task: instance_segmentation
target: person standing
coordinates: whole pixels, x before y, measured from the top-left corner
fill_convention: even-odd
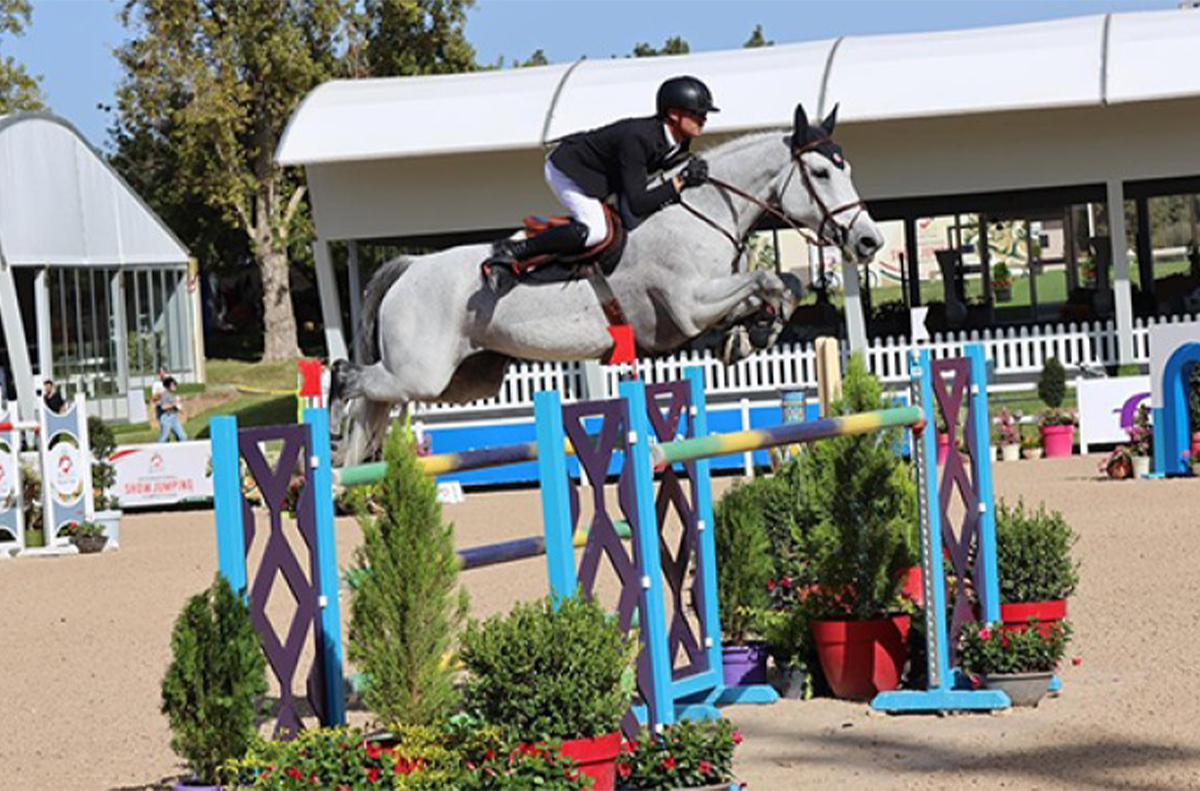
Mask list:
[[[162,443],[169,442],[170,435],[175,434],[177,441],[183,442],[187,440],[187,436],[182,424],[180,417],[183,411],[179,397],[176,392],[176,382],[173,377],[167,376],[163,380],[164,389],[159,399],[159,414],[160,428],[158,442]]]
[[[61,393],[59,393],[53,381],[47,378],[43,385],[43,402],[47,410],[54,414],[62,414],[65,407],[65,403]]]
[[[168,372],[163,368],[159,368],[157,372],[157,379],[152,383],[150,391],[150,401],[153,408],[155,421],[161,425],[161,420],[162,410],[160,400],[165,388],[163,384]]]

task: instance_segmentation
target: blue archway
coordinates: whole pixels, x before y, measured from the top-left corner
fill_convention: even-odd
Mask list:
[[[1188,398],[1189,387],[1188,382],[1191,368],[1200,363],[1200,342],[1189,342],[1181,345],[1171,354],[1163,370],[1162,383],[1163,404],[1154,409],[1154,450],[1156,471],[1166,475],[1187,474],[1188,465],[1183,456],[1184,452],[1190,450],[1190,422]]]

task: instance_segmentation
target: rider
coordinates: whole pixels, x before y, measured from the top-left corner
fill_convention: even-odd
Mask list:
[[[577,253],[604,240],[609,232],[602,202],[611,195],[617,195],[624,223],[629,230],[663,207],[679,200],[683,189],[701,185],[708,177],[707,162],[693,156],[679,174],[657,186],[649,187],[650,175],[669,169],[687,157],[691,139],[701,134],[709,112],[718,112],[707,85],[693,76],[679,76],[667,80],[657,89],[656,116],[624,119],[603,127],[566,136],[547,157],[544,173],[548,186],[570,214],[570,220],[524,240],[505,239],[494,244],[492,255],[484,264],[484,272],[513,271],[517,262],[540,255]]]

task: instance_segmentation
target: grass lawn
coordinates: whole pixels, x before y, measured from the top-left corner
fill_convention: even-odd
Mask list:
[[[297,413],[295,395],[282,395],[281,392],[294,390],[296,386],[296,361],[286,361],[263,363],[229,359],[211,359],[205,362],[208,380],[205,385],[181,385],[179,391],[182,396],[185,419],[184,427],[189,439],[207,439],[209,418],[218,415],[237,415],[240,426],[275,425],[295,422]],[[149,422],[134,424],[113,424],[118,444],[150,443],[157,440],[158,427]]]

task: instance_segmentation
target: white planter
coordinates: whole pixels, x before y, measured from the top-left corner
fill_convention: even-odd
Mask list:
[[[1007,462],[1019,461],[1020,457],[1020,446],[1016,444],[1008,444],[1000,446],[1001,460]]]
[[[105,548],[105,552],[119,548],[119,537],[120,523],[122,516],[122,511],[119,510],[95,511],[93,521],[104,528],[104,534],[108,539]]]
[[[1151,470],[1151,459],[1147,456],[1134,456],[1132,460],[1133,466],[1133,473],[1135,478],[1141,478],[1149,475]]]
[[[1042,458],[1043,450],[1041,447],[1032,447],[1030,448],[1025,448],[1023,451],[1024,458],[1029,459],[1038,459]]]

